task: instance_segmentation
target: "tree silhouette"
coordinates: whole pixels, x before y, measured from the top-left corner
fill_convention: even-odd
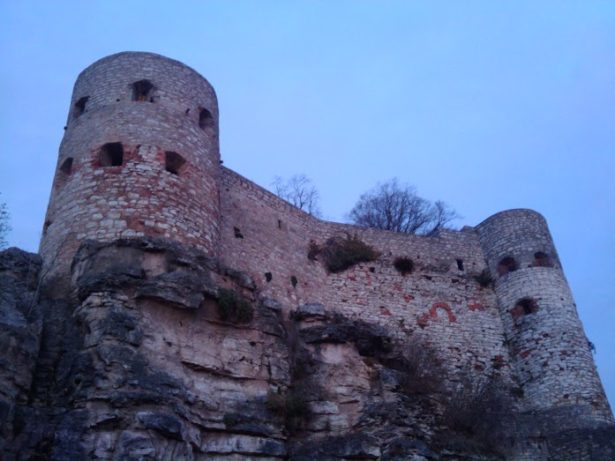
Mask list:
[[[459,217],[457,213],[442,201],[431,202],[418,196],[413,186],[405,185],[400,185],[396,179],[392,179],[378,185],[361,196],[349,215],[353,223],[363,227],[367,227],[412,234],[427,235],[432,234],[440,229],[450,228],[449,223]]]

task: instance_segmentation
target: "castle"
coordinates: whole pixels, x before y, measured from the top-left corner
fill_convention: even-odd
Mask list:
[[[529,430],[511,452],[510,459],[580,459],[592,450],[586,431],[612,426],[613,420],[575,305],[544,217],[532,210],[518,209],[499,212],[474,227],[427,236],[409,235],[318,220],[227,168],[220,162],[217,100],[212,86],[198,73],[179,62],[151,53],[124,52],[103,58],[82,71],[75,84],[40,247],[44,270],[50,280],[68,280],[72,262],[73,284],[83,279],[93,253],[106,270],[130,252],[143,251],[135,278],[152,279],[194,263],[163,263],[152,254],[168,250],[125,243],[136,240],[169,241],[198,252],[226,269],[211,275],[216,283],[229,286],[276,312],[282,323],[300,318],[299,330],[321,328],[333,317],[381,329],[392,342],[417,341],[430,347],[445,363],[449,389],[459,385],[458,376],[499,376],[516,387],[516,409],[522,418],[540,421],[540,429]],[[338,436],[357,430],[375,393],[365,376],[384,367],[361,361],[366,354],[347,345],[353,341],[323,336],[311,342],[299,335],[327,367],[331,386],[322,378],[329,397],[312,400],[312,413],[320,423],[311,423],[309,434]],[[201,357],[210,349],[218,351],[220,360],[247,345],[235,329],[215,340],[197,328],[199,317],[192,317],[189,343],[175,349],[183,334],[171,326],[172,316],[141,313],[153,329],[144,334],[155,351],[147,361],[190,383],[195,394],[203,383],[192,375],[216,368]],[[308,258],[308,253],[336,237],[359,239],[378,252],[378,258],[332,274],[317,257]],[[293,378],[268,361],[268,379],[260,380],[262,363],[229,374],[241,378],[244,398],[264,398],[272,389],[287,389]],[[213,459],[238,459],[231,456],[261,456],[265,459],[288,459],[284,448],[259,451],[253,430],[236,430],[241,441],[228,450],[205,438],[199,447]],[[196,309],[200,301],[192,305],[167,294],[140,295],[144,290],[104,297],[100,288],[80,297],[79,317],[89,319],[92,314],[82,306],[109,306],[135,298]],[[385,446],[339,455],[336,459],[433,459],[425,458],[386,458]],[[578,458],[561,455],[571,451],[551,441],[564,432],[579,450]],[[394,263],[399,257],[412,262],[407,274],[399,271]],[[166,433],[168,439],[185,440],[188,423],[182,420],[181,435]],[[91,240],[103,243],[83,256],[83,243]],[[227,384],[216,391],[223,397],[240,389]],[[192,447],[177,459],[200,459]],[[217,379],[233,366],[218,363]],[[216,420],[218,433],[233,424]],[[179,355],[184,368],[168,365]],[[262,358],[274,346],[265,340]],[[279,430],[271,440],[286,440]],[[124,242],[110,251],[108,245],[118,241]],[[140,415],[134,424],[146,424]],[[214,342],[225,343],[223,351]]]

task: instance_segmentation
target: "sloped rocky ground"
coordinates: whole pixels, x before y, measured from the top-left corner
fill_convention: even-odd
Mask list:
[[[548,435],[514,417],[514,398],[497,386],[485,386],[475,393],[454,391],[443,384],[441,363],[426,346],[391,334],[385,328],[338,316],[319,303],[285,307],[275,300],[262,297],[250,276],[170,241],[137,238],[105,244],[87,241],[73,260],[71,282],[47,281],[39,257],[13,248],[0,253],[0,449],[5,460],[358,460],[615,459],[613,427]]]

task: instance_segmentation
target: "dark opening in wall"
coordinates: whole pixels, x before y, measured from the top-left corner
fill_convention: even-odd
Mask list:
[[[165,170],[173,174],[179,175],[183,168],[186,162],[184,158],[180,155],[175,152],[169,151],[165,151]]]
[[[48,220],[44,222],[43,233],[43,235],[46,235],[49,228],[52,223],[52,222]]]
[[[464,270],[464,266],[463,261],[462,259],[456,259],[457,266],[458,270],[462,271]]]
[[[292,286],[294,287],[298,284],[298,280],[296,276],[292,275],[290,279],[291,281]]]
[[[199,112],[199,127],[204,130],[206,130],[210,128],[214,128],[214,120],[212,115],[211,112],[204,108],[201,108]]]
[[[70,157],[66,159],[63,162],[60,167],[60,171],[66,175],[70,175],[72,170],[73,159],[74,158]]]
[[[502,259],[499,263],[497,269],[499,275],[502,276],[510,272],[516,271],[518,269],[518,265],[516,261],[513,257],[507,256]]]
[[[513,318],[518,318],[525,315],[529,315],[534,313],[538,311],[539,307],[537,303],[533,298],[529,297],[525,297],[516,302],[515,306],[511,311]]]
[[[395,269],[403,275],[409,274],[413,271],[414,267],[414,263],[413,263],[412,259],[405,257],[397,257],[394,261],[394,265]]]
[[[81,97],[75,104],[74,115],[75,117],[79,117],[81,115],[85,112],[86,105],[88,100],[89,100],[89,96],[84,96],[86,97]]]
[[[104,167],[115,166],[121,166],[123,163],[123,157],[124,153],[122,144],[118,142],[108,143],[102,146],[99,155],[99,162],[100,166]]]
[[[549,255],[543,252],[536,252],[534,255],[534,261],[533,265],[537,267],[553,267],[553,263]]]
[[[277,222],[278,226],[278,229],[282,229],[282,222],[279,218]]]
[[[493,283],[493,279],[488,269],[484,268],[480,273],[473,276],[474,278],[479,284],[482,288],[485,288],[489,286]]]
[[[272,274],[271,272],[267,272],[264,274],[267,282],[271,282],[272,278]]]
[[[153,93],[154,87],[152,83],[148,80],[140,80],[132,84],[133,90],[133,101],[145,101],[154,102],[153,97]]]
[[[244,238],[239,228],[235,227],[233,227],[234,233],[235,238],[238,238],[243,239]]]

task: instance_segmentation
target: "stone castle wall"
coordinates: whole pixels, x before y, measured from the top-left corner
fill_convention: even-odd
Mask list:
[[[388,327],[402,339],[411,337],[437,351],[446,358],[448,365],[459,374],[492,373],[495,367],[505,373],[508,369],[508,352],[504,345],[503,329],[493,290],[481,287],[474,277],[486,267],[476,232],[441,232],[439,236],[427,237],[401,234],[317,220],[228,169],[223,169],[221,199],[222,220],[221,227],[221,258],[226,265],[245,271],[255,280],[263,295],[280,300],[288,307],[309,303],[322,303],[328,310],[359,320]],[[340,273],[329,274],[321,261],[308,259],[310,241],[322,245],[329,237],[355,235],[382,254],[376,261],[360,264]],[[393,267],[395,257],[408,257],[414,262],[415,268],[410,274],[403,275]],[[267,281],[267,273],[271,274],[271,280]]]
[[[499,375],[514,392],[518,407],[525,414],[542,413],[549,422],[577,420],[571,429],[613,420],[569,289],[544,218],[531,210],[512,210],[496,214],[477,226],[423,237],[318,220],[220,164],[218,141],[218,112],[215,91],[199,74],[178,62],[150,53],[119,53],[92,64],[77,79],[40,247],[45,267],[41,273],[67,274],[77,248],[86,240],[106,242],[133,237],[162,237],[203,253],[192,263],[200,267],[208,257],[218,286],[238,286],[261,306],[277,305],[276,320],[285,330],[291,321],[302,323],[296,313],[309,312],[315,325],[300,325],[306,345],[323,319],[336,324],[336,335],[343,334],[351,323],[383,330],[398,343],[435,352],[446,370],[444,385],[450,390],[460,387],[468,377],[478,382]],[[226,361],[243,370],[230,378],[253,382],[252,397],[263,400],[276,382],[270,375],[274,360],[243,362],[243,351],[255,347],[242,329],[208,337],[205,324],[220,322],[214,313],[216,288],[202,305],[189,305],[200,314],[172,314],[160,307],[149,307],[141,314],[157,334],[148,335],[143,344],[152,350],[150,361],[200,388],[205,386],[192,372],[228,373]],[[349,431],[369,405],[370,375],[374,370],[347,341],[325,337],[310,352],[320,356],[328,371],[319,377],[325,383],[329,372],[342,389],[333,400],[345,410],[322,417],[321,424]],[[379,253],[375,260],[358,264],[338,273],[329,273],[314,248],[323,246],[330,238],[356,237]],[[172,303],[176,294],[166,289],[184,278],[185,260],[170,258],[164,275],[155,274],[161,292],[149,297]],[[281,354],[291,369],[292,344],[285,343],[293,331],[258,342],[267,356],[270,341],[284,343]],[[223,380],[215,387],[221,411],[228,391],[236,401],[242,389]],[[413,271],[403,274],[393,266],[399,256],[413,261]],[[121,261],[123,250],[129,258],[133,248],[123,240],[112,253]],[[124,276],[129,280],[151,276],[149,267]],[[124,295],[131,309],[146,309],[145,304],[133,303],[129,288]],[[277,385],[287,387],[292,384],[287,369]],[[144,244],[148,259],[155,260],[159,251]],[[479,274],[491,273],[494,283],[480,283]],[[182,357],[175,369],[168,365],[174,357]],[[315,408],[327,408],[327,401],[317,401]],[[258,325],[266,330],[267,316]],[[202,351],[217,349],[211,357]]]

